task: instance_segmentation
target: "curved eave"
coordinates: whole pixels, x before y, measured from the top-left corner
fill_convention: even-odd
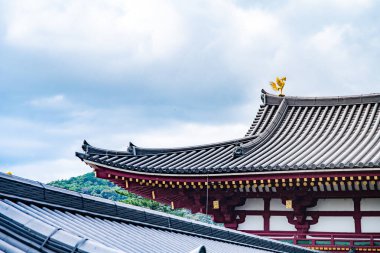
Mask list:
[[[360,168],[334,169],[326,168],[324,169],[306,170],[276,171],[262,171],[226,173],[222,173],[198,174],[169,174],[165,173],[145,172],[140,171],[136,170],[128,170],[107,165],[84,159],[83,161],[90,165],[93,165],[124,173],[147,176],[151,177],[170,178],[203,178],[211,177],[209,178],[218,177],[218,178],[225,177],[239,177],[252,176],[275,175],[279,174],[284,175],[296,175],[297,177],[301,175],[316,174],[332,174],[349,173],[353,173],[357,174],[364,175],[368,172],[376,172],[380,171],[380,167],[372,168]]]
[[[172,153],[203,149],[210,148],[219,147],[227,145],[239,145],[239,144],[248,142],[258,137],[255,135],[253,136],[249,136],[237,139],[227,141],[208,144],[182,147],[172,148],[145,148],[134,146],[135,151],[135,155],[147,155]],[[128,148],[129,152],[132,153],[132,149]]]
[[[87,154],[111,155],[122,156],[138,156],[153,155],[157,155],[171,153],[176,153],[181,152],[192,151],[192,150],[196,151],[209,148],[215,148],[228,145],[237,145],[246,143],[253,140],[259,136],[253,134],[253,136],[249,136],[237,139],[230,140],[222,142],[212,143],[208,144],[191,146],[174,148],[142,148],[137,146],[132,143],[131,142],[127,150],[128,151],[121,151],[104,149],[95,147],[91,145],[85,140],[82,146],[82,150]],[[80,158],[79,152],[76,156]]]
[[[85,141],[82,147],[85,153],[76,153],[79,158],[88,162],[124,171],[149,175],[164,175],[177,176],[192,175],[201,177],[205,175],[247,175],[256,173],[292,173],[324,171],[342,171],[355,170],[359,172],[366,169],[380,168],[380,94],[344,97],[315,98],[281,97],[271,95],[263,91],[263,100],[264,104],[272,99],[281,102],[277,107],[273,116],[266,117],[267,125],[256,135],[230,141],[190,147],[167,149],[143,149],[130,144],[128,151],[115,151],[96,148],[90,145]],[[289,106],[293,103],[319,106]],[[331,102],[335,106],[323,106]],[[339,101],[344,104],[336,106]]]
[[[290,96],[286,96],[282,97],[275,95],[269,93],[264,90],[262,92],[263,100],[264,104],[271,105],[279,105],[284,98],[286,98],[288,105],[293,106],[328,106],[345,105],[349,105],[369,103],[380,103],[380,93],[365,94],[361,95],[345,96],[318,97],[310,97]]]

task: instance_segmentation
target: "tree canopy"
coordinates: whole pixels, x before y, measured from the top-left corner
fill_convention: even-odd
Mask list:
[[[163,212],[176,215],[182,217],[188,218],[201,221],[208,223],[213,223],[211,217],[200,213],[192,214],[190,210],[184,209],[171,209],[171,207],[167,205],[162,204],[152,200],[144,198],[138,195],[129,192],[123,189],[104,179],[95,178],[94,173],[88,173],[81,176],[73,177],[69,179],[65,180],[60,180],[54,181],[49,183],[49,185],[74,191],[81,193],[88,194],[93,196],[100,197],[129,204]]]

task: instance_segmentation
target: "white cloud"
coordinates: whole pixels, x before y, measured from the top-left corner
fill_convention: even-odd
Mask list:
[[[20,159],[33,157],[35,153],[42,152],[50,147],[49,142],[44,139],[39,138],[40,133],[43,128],[43,124],[37,124],[34,122],[25,119],[13,117],[0,117],[0,157],[19,157]]]
[[[185,40],[185,36],[182,26],[182,20],[170,2],[165,0],[150,1],[146,0],[136,1],[128,0],[96,1],[77,1],[73,0],[37,1],[33,2],[21,0],[16,0],[8,3],[7,8],[6,21],[7,25],[5,38],[8,43],[17,47],[32,49],[48,52],[52,55],[71,53],[76,54],[78,58],[82,55],[100,55],[107,58],[118,59],[121,53],[134,62],[143,62],[166,58],[179,49]]]
[[[247,129],[247,126],[238,124],[234,125],[223,125],[215,126],[187,123],[183,123],[148,131],[140,132],[136,131],[126,135],[121,129],[118,132],[110,131],[103,136],[99,134],[89,138],[89,143],[96,146],[119,150],[125,150],[128,146],[129,141],[133,140],[135,144],[141,147],[179,147],[217,142],[235,138],[242,137]],[[59,152],[55,154],[46,154],[44,158],[24,161],[13,164],[3,165],[0,169],[1,173],[11,171],[14,175],[46,183],[54,180],[65,179],[83,174],[93,170],[74,156],[74,151],[81,151],[79,143],[76,138],[71,137],[62,142],[58,148]],[[20,141],[16,139],[15,142]]]
[[[111,126],[108,127],[100,126],[95,129],[89,129],[88,135],[90,134],[88,141],[92,144],[99,147],[120,150],[125,150],[131,140],[137,145],[141,147],[179,147],[211,143],[242,137],[243,137],[248,127],[242,124],[222,125],[208,125],[189,123],[177,123],[150,130],[141,130],[137,129],[127,135],[122,129],[116,129]],[[3,164],[0,171],[5,172],[11,171],[14,175],[44,182],[72,177],[91,171],[91,168],[75,157],[74,152],[81,151],[81,141],[77,133],[73,136],[69,136],[65,138],[57,138],[60,140],[54,140],[57,146],[49,147],[50,151],[46,153],[43,149],[36,152],[43,156],[37,156],[31,160],[30,159],[22,160],[26,157],[22,157],[15,163]],[[24,141],[14,137],[13,142],[22,147],[19,151],[32,153],[36,151],[35,145],[31,146],[25,145]],[[53,139],[49,136],[44,136],[44,139]],[[18,153],[22,156],[25,153]],[[72,127],[77,128],[74,124]]]
[[[55,95],[53,96],[45,97],[41,98],[37,98],[30,101],[29,104],[35,107],[42,108],[52,109],[53,108],[61,108],[67,106],[69,103],[65,97],[64,95]]]
[[[13,136],[9,138],[2,138],[2,139],[0,143],[0,149],[2,149],[1,153],[7,153],[9,156],[11,152],[12,153],[20,152],[25,153],[30,150],[42,150],[49,147],[51,145],[49,145],[45,142],[39,140],[33,139],[21,139],[15,140]]]
[[[343,64],[343,67],[337,66],[345,61],[352,62],[359,60],[360,66],[372,64],[373,60],[369,54],[364,59],[362,54],[376,47],[379,30],[363,23],[367,15],[376,7],[373,0],[293,1],[280,1],[273,3],[254,3],[242,4],[238,1],[195,1],[179,2],[167,0],[148,1],[116,0],[108,1],[96,0],[91,2],[70,0],[38,1],[33,3],[23,0],[15,0],[5,4],[5,41],[14,47],[25,50],[41,52],[47,57],[54,56],[60,60],[64,58],[74,71],[89,72],[88,79],[100,77],[106,79],[108,85],[113,84],[113,78],[118,77],[123,80],[122,84],[128,86],[139,81],[150,87],[161,85],[157,90],[168,93],[174,92],[180,87],[185,90],[195,87],[202,88],[203,83],[208,83],[208,87],[221,87],[220,80],[212,81],[228,73],[235,78],[234,83],[239,89],[252,91],[254,87],[265,87],[268,81],[278,75],[287,75],[294,88],[303,92],[303,83],[316,72],[327,71],[340,72],[342,67],[347,72],[355,72],[357,65]],[[325,79],[319,81],[326,83],[337,92],[341,76],[333,73],[318,73],[319,77]],[[371,69],[359,72],[363,80],[372,70]],[[363,27],[368,30],[375,34],[363,34]],[[349,85],[350,92],[358,90]],[[332,55],[326,51],[337,49]],[[339,62],[331,59],[340,56]],[[330,66],[325,68],[319,66]]]
[[[326,27],[321,31],[317,33],[310,38],[310,42],[313,47],[314,47],[322,53],[331,53],[334,51],[340,50],[345,46],[344,43],[346,37],[351,31],[352,33],[352,29],[351,27],[347,25],[341,26],[337,26],[333,25],[335,26],[328,26]]]
[[[162,122],[158,125],[151,124],[145,125],[145,120],[129,114],[128,110],[110,108],[106,110],[88,109],[84,115],[73,112],[67,121],[50,122],[46,124],[37,120],[27,120],[16,118],[0,118],[0,138],[2,139],[0,157],[6,157],[6,161],[0,168],[2,172],[11,171],[18,176],[39,180],[45,182],[80,175],[91,169],[74,156],[76,151],[82,151],[81,146],[83,139],[87,139],[89,143],[95,146],[117,150],[126,150],[130,141],[141,147],[154,147],[152,148],[198,145],[223,141],[243,137],[249,126],[238,122],[213,125],[205,123],[183,122],[170,120]],[[70,111],[74,108],[81,111],[81,106],[70,106]],[[245,113],[247,109],[243,108],[240,112]],[[136,122],[129,122],[132,117]]]
[[[249,126],[242,124],[235,124],[213,125],[190,123],[177,123],[158,128],[150,129],[140,132],[131,133],[127,135],[121,132],[109,135],[109,141],[119,142],[116,140],[130,140],[137,146],[149,148],[160,148],[181,147],[213,143],[225,141],[243,137]],[[124,147],[126,148],[128,143],[124,141]],[[115,143],[115,146],[120,146],[120,144]]]
[[[314,1],[310,0],[308,1],[304,1],[308,4],[312,6],[320,6],[332,8],[341,9],[345,11],[352,11],[365,10],[371,7],[373,3],[373,0],[334,0]]]
[[[26,103],[34,109],[23,108],[22,116],[0,117],[1,156],[19,157],[18,163],[7,164],[22,176],[29,177],[33,169],[37,178],[49,169],[49,178],[60,179],[63,167],[69,175],[82,174],[76,169],[82,163],[74,157],[74,152],[80,150],[81,141],[86,138],[92,145],[113,149],[126,149],[129,140],[142,147],[168,147],[194,145],[242,137],[257,112],[260,88],[269,89],[268,82],[280,74],[289,77],[284,93],[294,95],[339,95],[378,92],[380,77],[376,75],[379,62],[379,5],[370,0],[290,1],[228,1],[192,1],[148,0],[134,1],[110,0],[106,1],[46,0],[35,1],[11,0],[1,6],[3,17],[5,52],[9,48],[32,62],[36,54],[43,70],[39,75],[49,74],[63,86],[49,84],[49,89],[40,88],[37,92],[52,91],[52,96],[44,97],[37,95]],[[33,74],[25,77],[25,82],[37,83]],[[36,109],[54,108],[54,112]],[[207,117],[213,112],[221,117]],[[55,66],[63,66],[64,70],[56,70]],[[74,101],[72,93],[80,94]],[[190,117],[200,113],[204,117]],[[62,80],[65,73],[69,81]],[[183,106],[182,100],[190,101]],[[221,124],[212,121],[217,118]]]
[[[24,164],[16,165],[5,168],[0,168],[0,172],[12,172],[13,175],[39,181],[45,183],[55,180],[63,179],[67,179],[71,177],[81,175],[88,172],[93,171],[90,167],[79,161],[81,160],[74,158],[70,159],[63,159],[65,158],[50,160],[46,160],[31,162]]]
[[[329,20],[332,15],[335,20],[339,20],[342,16],[349,16],[353,19],[353,16],[359,15],[369,10],[374,7],[376,1],[370,0],[321,0],[317,1],[311,0],[306,0],[302,1],[296,0],[289,0],[291,1],[286,1],[284,5],[286,10],[290,10],[295,13],[304,18],[307,23],[313,16],[322,14],[322,20],[313,20],[315,25],[324,22],[323,18]],[[311,17],[308,20],[307,16]],[[298,25],[304,25],[303,23]]]

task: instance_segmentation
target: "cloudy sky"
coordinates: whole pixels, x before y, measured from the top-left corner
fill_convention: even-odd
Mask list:
[[[278,76],[287,76],[288,80],[285,93],[289,95],[314,96],[343,95],[380,92],[380,76],[378,71],[380,63],[380,2],[368,0],[287,1],[216,0],[188,1],[152,0],[34,0],[0,0],[0,171],[11,171],[16,175],[46,182],[82,174],[90,170],[74,156],[84,139],[94,146],[124,150],[130,141],[139,146],[150,147],[172,147],[220,141],[243,136],[253,118],[260,103],[260,89],[269,89],[268,82]]]

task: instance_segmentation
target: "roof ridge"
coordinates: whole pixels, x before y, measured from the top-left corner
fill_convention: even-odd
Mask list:
[[[61,228],[54,224],[50,223],[45,223],[34,216],[24,212],[9,204],[9,200],[6,199],[0,202],[1,215],[7,219],[7,230],[14,232],[15,229],[19,229],[24,233],[28,233],[37,239],[33,242],[38,243],[34,245],[29,249],[37,249],[42,250],[42,248],[46,248],[52,250],[56,249],[46,243],[50,240],[54,240],[58,245],[57,246],[73,252],[77,250],[85,252],[102,252],[119,253],[126,252],[119,249],[108,246],[97,240],[87,237],[83,237],[65,229]],[[28,238],[24,236],[19,236],[23,242],[28,242]],[[40,235],[44,236],[41,239]]]
[[[131,156],[142,155],[152,155],[165,153],[178,152],[193,150],[200,149],[217,147],[227,145],[232,145],[232,144],[236,145],[253,140],[259,135],[252,135],[254,136],[249,136],[231,140],[218,142],[199,145],[179,147],[175,148],[145,148],[137,146],[130,141],[127,151],[123,151],[109,150],[95,147],[90,145],[85,139],[82,146],[82,150],[86,152],[84,154],[76,152],[76,156],[82,159],[84,158],[86,154],[112,155],[127,156],[127,155]]]
[[[336,96],[327,96],[313,97],[291,96],[286,96],[282,97],[269,93],[263,89],[261,97],[265,105],[279,105],[285,97],[288,101],[288,105],[303,106],[325,106],[344,105],[348,105],[368,103],[380,103],[380,93],[374,93],[358,95]]]
[[[239,146],[234,149],[233,154],[234,157],[238,157],[243,155],[254,148],[261,143],[265,141],[265,140],[273,135],[275,131],[280,125],[280,123],[284,117],[286,113],[288,107],[288,103],[286,98],[283,98],[273,119],[265,130],[258,135],[258,137],[251,141],[247,143],[239,145]]]
[[[188,146],[173,148],[145,148],[134,146],[133,148],[135,149],[136,155],[147,155],[164,153],[173,152],[190,151],[188,150],[200,149],[217,147],[221,146],[234,144],[237,145],[242,142],[247,141],[251,141],[249,140],[254,139],[258,136],[255,135],[253,136],[244,137],[227,141],[218,142],[192,146]]]

